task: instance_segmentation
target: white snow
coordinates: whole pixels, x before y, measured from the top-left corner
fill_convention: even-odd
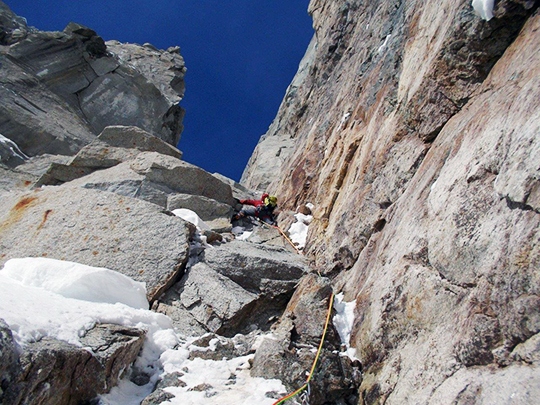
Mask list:
[[[279,380],[258,378],[251,377],[249,373],[250,364],[253,354],[228,360],[224,359],[219,361],[207,360],[196,358],[188,361],[189,351],[189,342],[179,349],[166,351],[162,356],[162,361],[165,371],[171,373],[175,371],[183,372],[182,381],[187,385],[183,387],[169,387],[164,390],[176,396],[169,400],[168,404],[179,405],[220,404],[226,405],[230,404],[249,405],[255,404],[262,405],[272,405],[276,400],[266,396],[268,392],[286,393],[286,389]]]
[[[387,35],[382,45],[378,48],[377,53],[380,54],[384,51],[386,47],[391,36],[391,34]]]
[[[193,224],[198,228],[203,231],[212,229],[193,211],[188,209],[180,208],[182,209],[176,209],[172,211],[173,214]]]
[[[97,323],[112,323],[126,326],[141,327],[152,333],[158,330],[171,328],[172,323],[168,317],[148,311],[144,285],[131,280],[127,277],[108,269],[96,268],[75,263],[43,258],[10,259],[0,271],[0,318],[4,319],[10,327],[17,343],[22,346],[30,342],[36,341],[46,336],[66,341],[81,347],[80,337]],[[68,271],[72,271],[75,275],[68,275]],[[115,290],[119,294],[114,298]]]
[[[175,215],[179,217],[186,221],[191,223],[197,227],[197,231],[193,237],[194,241],[193,245],[196,246],[199,244],[204,246],[208,248],[214,248],[207,243],[207,237],[200,232],[206,231],[210,231],[211,229],[194,211],[187,209],[182,208],[180,209],[176,209],[171,212]]]
[[[8,147],[13,155],[25,160],[29,159],[29,157],[24,154],[20,149],[16,143],[0,134],[0,142]],[[1,161],[1,156],[0,159]]]
[[[344,293],[340,293],[335,296],[334,303],[334,307],[336,314],[333,318],[334,325],[341,339],[342,344],[344,344],[346,348],[346,355],[353,360],[358,359],[355,357],[356,349],[350,346],[350,338],[352,329],[354,322],[354,310],[356,303],[356,301],[347,302],[343,301]]]
[[[146,288],[145,283],[137,282],[122,274],[105,268],[93,267],[77,263],[46,258],[23,258],[8,260],[0,274],[4,277],[8,277],[24,286],[39,287],[67,298],[72,298],[85,301],[108,303],[122,303],[134,308],[148,309],[149,304],[146,297]]]
[[[142,308],[147,308],[144,285],[109,269],[91,267],[76,263],[42,258],[10,259],[0,271],[0,316],[9,326],[17,343],[22,346],[47,336],[65,341],[81,347],[80,338],[97,323],[110,323],[147,330],[144,346],[134,365],[151,376],[150,383],[140,387],[125,378],[108,394],[100,396],[102,405],[137,405],[151,392],[161,373],[178,371],[184,374],[182,378],[186,386],[165,389],[177,396],[169,403],[186,405],[193,404],[246,404],[271,405],[276,401],[266,396],[268,392],[285,393],[285,388],[279,380],[270,380],[249,377],[249,361],[253,355],[229,360],[214,361],[197,359],[189,360],[190,343],[195,339],[187,339],[173,330],[171,318]],[[200,391],[192,390],[203,384],[213,387]]]
[[[233,234],[235,234],[235,239],[243,241],[248,240],[249,238],[253,233],[253,231],[247,231],[243,228],[240,228],[243,230],[238,233],[235,233],[233,227]],[[236,226],[235,228],[237,228]]]
[[[296,245],[298,249],[303,249],[306,244],[308,229],[313,217],[312,215],[306,215],[299,213],[295,214],[296,222],[291,225],[288,231],[291,241]],[[310,204],[311,208],[312,209],[314,205]],[[305,205],[308,206],[308,204]]]
[[[491,20],[493,17],[494,0],[472,0],[471,6],[473,7],[477,15],[483,19],[487,21]]]

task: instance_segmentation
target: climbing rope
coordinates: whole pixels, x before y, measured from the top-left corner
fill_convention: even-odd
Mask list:
[[[298,254],[302,255],[302,253],[296,246],[292,241],[280,227],[276,225],[272,225],[265,222],[257,218],[258,221],[265,226],[277,229],[279,232],[285,239],[294,249]]]
[[[295,250],[298,254],[302,254],[302,253],[296,246],[292,241],[279,226],[275,225],[272,225],[273,227],[277,229],[280,233],[288,242]]]
[[[305,384],[295,391],[281,398],[276,402],[272,405],[278,405],[282,404],[286,401],[293,398],[301,393],[307,389],[307,393],[302,400],[302,404],[309,405],[309,399],[310,389],[309,384],[313,376],[318,360],[320,356],[328,327],[333,306],[334,296],[332,293],[330,297],[329,303],[325,325],[316,356],[313,363],[309,374]]]

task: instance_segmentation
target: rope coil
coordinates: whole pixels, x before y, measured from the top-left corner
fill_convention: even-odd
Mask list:
[[[320,356],[328,327],[333,306],[334,294],[331,294],[330,298],[329,303],[325,325],[323,331],[317,353],[313,363],[309,374],[305,384],[295,391],[281,398],[272,405],[278,405],[282,404],[286,401],[293,398],[301,393],[307,389],[307,396],[302,397],[302,405],[309,405],[310,388],[309,384],[313,376],[318,360]]]

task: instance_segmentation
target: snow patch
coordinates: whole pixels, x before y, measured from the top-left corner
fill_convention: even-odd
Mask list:
[[[306,215],[299,213],[295,214],[296,222],[291,225],[288,231],[291,241],[296,245],[298,249],[303,249],[306,244],[308,229],[313,217],[312,215]],[[308,203],[306,205],[310,210],[314,208],[313,204]]]
[[[172,211],[173,214],[195,225],[200,230],[207,231],[211,229],[194,211],[187,209],[182,208],[180,209],[176,209]]]
[[[343,301],[344,293],[340,293],[335,296],[334,303],[334,307],[336,314],[333,318],[333,323],[341,339],[342,344],[344,344],[346,348],[345,354],[352,360],[359,360],[355,357],[356,349],[350,346],[350,339],[352,328],[354,324],[354,310],[356,305],[356,301],[347,302]]]
[[[233,235],[234,235],[236,240],[247,241],[254,231],[247,231],[246,228],[239,226],[234,226],[231,231]]]
[[[112,304],[121,303],[137,309],[148,309],[149,305],[146,296],[146,288],[145,283],[137,282],[122,274],[105,268],[93,267],[77,263],[46,258],[21,258],[8,260],[0,272],[0,276],[9,278],[24,286],[37,287],[55,293],[64,297],[93,302],[108,303]]]
[[[494,0],[472,0],[471,6],[474,8],[476,14],[486,21],[492,20],[493,16]]]
[[[287,392],[281,381],[273,379],[252,378],[248,372],[253,355],[218,361],[189,358],[190,350],[201,349],[191,345],[195,338],[187,339],[173,331],[171,318],[136,306],[142,304],[143,285],[109,269],[97,268],[71,262],[40,258],[10,259],[0,271],[0,318],[4,319],[12,331],[15,341],[22,346],[46,337],[56,338],[81,347],[80,337],[99,323],[109,323],[146,330],[145,343],[133,367],[151,376],[147,385],[138,386],[129,380],[130,371],[110,393],[99,397],[101,405],[138,405],[153,389],[161,375],[177,371],[181,373],[185,387],[170,387],[165,390],[177,396],[166,403],[187,405],[194,404],[247,404],[272,405],[277,394]],[[134,303],[126,304],[132,297],[137,297]]]
[[[172,321],[164,315],[147,311],[148,305],[145,294],[143,310],[143,285],[111,270],[91,267],[80,264],[40,258],[10,259],[0,272],[0,318],[4,319],[12,331],[15,341],[22,346],[28,343],[37,341],[46,336],[68,342],[81,347],[80,337],[99,323],[110,323],[130,327],[142,328],[151,336],[155,331],[172,328]],[[74,275],[69,275],[68,270],[73,271]],[[113,297],[116,290],[117,296]]]
[[[179,372],[183,374],[181,378],[186,386],[168,387],[163,390],[174,395],[167,403],[173,405],[198,405],[202,404],[213,405],[231,404],[250,405],[254,404],[263,405],[270,405],[274,403],[275,399],[268,397],[267,393],[286,393],[286,389],[280,380],[250,377],[250,362],[253,358],[254,354],[228,360],[224,359],[219,361],[196,358],[189,360],[189,342],[179,349],[165,351],[161,358],[166,373]]]
[[[378,48],[377,53],[380,54],[384,51],[386,47],[391,36],[391,34],[387,35],[382,45]]]

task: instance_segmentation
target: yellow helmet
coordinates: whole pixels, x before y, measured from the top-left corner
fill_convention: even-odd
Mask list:
[[[265,198],[264,203],[265,205],[274,207],[277,206],[277,197],[273,196],[269,196]]]

